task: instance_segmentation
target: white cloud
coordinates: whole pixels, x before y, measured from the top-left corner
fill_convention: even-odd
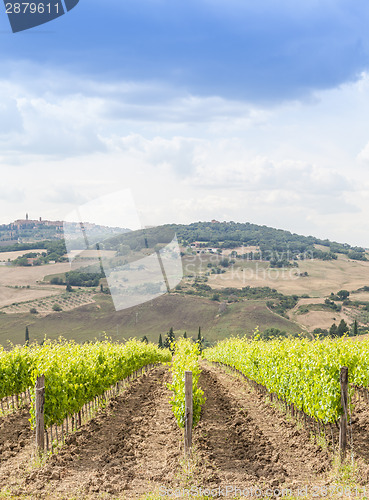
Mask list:
[[[366,75],[357,83],[317,94],[312,101],[265,109],[216,97],[202,98],[181,93],[181,89],[165,88],[156,84],[116,83],[82,81],[63,74],[52,75],[40,72],[25,85],[20,77],[0,81],[0,164],[4,189],[0,193],[3,223],[27,211],[51,218],[61,218],[77,205],[120,189],[131,188],[144,225],[154,225],[171,221],[186,222],[209,219],[248,221],[280,227],[298,232],[366,244],[365,230],[369,204],[369,177],[365,163],[369,158],[369,79]],[[18,212],[14,216],[14,200],[18,201]]]

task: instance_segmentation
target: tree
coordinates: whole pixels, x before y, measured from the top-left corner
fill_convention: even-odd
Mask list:
[[[186,338],[187,338],[187,334],[185,330],[183,337]]]
[[[28,345],[29,343],[29,330],[28,326],[26,326],[25,335],[25,344]]]
[[[164,348],[168,348],[173,354],[174,350],[174,349],[172,345],[175,341],[175,335],[173,331],[173,330],[172,326],[169,331],[166,335],[166,337],[163,343]]]
[[[104,293],[102,292],[104,292],[103,284],[100,284],[100,292]]]
[[[52,310],[55,311],[62,311],[62,309],[60,305],[56,303],[52,306]]]
[[[266,329],[262,332],[259,335],[261,340],[269,340],[275,338],[284,338],[288,337],[288,335],[286,331],[278,329],[278,328],[271,327]]]
[[[72,288],[70,284],[71,283],[67,283],[66,290],[68,292],[72,292]]]
[[[340,337],[345,336],[343,335],[349,331],[348,326],[346,322],[342,319],[339,324],[337,330],[337,335]]]
[[[163,349],[163,345],[162,336],[160,333],[159,337],[158,346],[160,349]]]
[[[141,342],[148,344],[149,343],[148,339],[146,335],[144,335],[141,340]]]
[[[338,329],[336,324],[334,322],[330,328],[329,333],[332,336],[336,336],[337,334]]]
[[[202,352],[203,346],[203,340],[204,340],[201,335],[201,327],[199,327],[197,341],[197,343],[199,347],[200,352]]]
[[[344,300],[348,298],[350,294],[350,292],[346,290],[339,290],[341,291],[337,292],[337,296],[341,299],[339,300]]]
[[[353,336],[357,336],[358,334],[358,329],[357,320],[355,320],[353,325],[353,329],[352,334]]]

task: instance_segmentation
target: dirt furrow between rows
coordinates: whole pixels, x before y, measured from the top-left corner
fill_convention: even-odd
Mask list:
[[[295,423],[288,421],[284,415],[264,402],[263,398],[254,392],[243,379],[240,379],[213,365],[204,364],[200,380],[200,384],[204,391],[207,401],[203,409],[202,419],[195,433],[195,440],[202,463],[210,462],[215,465],[212,475],[208,475],[209,487],[233,485],[244,488],[256,487],[289,488],[295,490],[306,485],[329,485],[327,473],[330,469],[331,459],[328,453],[313,443],[303,429],[298,429]]]
[[[28,409],[24,408],[16,412],[0,418],[0,490],[12,488],[16,491],[21,477],[25,474],[29,467],[30,460],[33,452],[34,437],[30,427],[30,415]]]
[[[157,490],[160,486],[174,482],[179,461],[181,433],[177,426],[169,403],[170,393],[166,386],[169,379],[168,370],[164,367],[159,367],[133,381],[122,395],[110,401],[106,408],[92,420],[68,438],[66,443],[59,452],[51,457],[43,467],[32,467],[16,481],[8,477],[7,486],[13,494],[26,495],[32,498],[62,499],[79,498],[137,498],[149,491]]]
[[[244,379],[217,366],[204,363],[199,382],[204,391],[206,399],[199,424],[195,429],[193,459],[185,465],[183,461],[183,435],[176,422],[169,402],[171,394],[167,387],[170,377],[167,367],[158,367],[130,383],[122,394],[112,400],[97,416],[68,438],[66,444],[42,466],[34,462],[34,439],[29,427],[28,414],[25,410],[0,420],[0,487],[16,497],[58,499],[89,499],[108,498],[131,499],[143,498],[148,493],[166,489],[189,487],[220,489],[232,486],[243,490],[247,488],[289,488],[296,494],[297,488],[329,486],[332,456],[315,444],[305,431],[268,403],[250,387]],[[360,425],[364,425],[364,413],[358,417]]]

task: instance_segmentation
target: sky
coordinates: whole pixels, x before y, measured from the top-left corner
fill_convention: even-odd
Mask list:
[[[286,229],[294,232],[369,247],[368,221],[369,212],[369,3],[365,0],[279,0],[140,0],[81,0],[74,9],[50,23],[13,35],[4,7],[0,8],[0,223],[7,223],[28,213],[31,218],[65,219],[69,214],[99,198],[116,200],[118,192],[127,193],[127,200],[106,210],[104,223],[126,227],[137,225],[137,213],[142,226],[211,220],[249,222]]]

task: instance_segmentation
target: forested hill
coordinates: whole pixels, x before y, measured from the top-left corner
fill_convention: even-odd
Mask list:
[[[152,248],[156,245],[170,242],[176,233],[180,245],[188,246],[195,242],[201,247],[210,247],[228,249],[245,246],[253,246],[258,247],[262,257],[272,261],[278,252],[280,258],[291,260],[297,258],[335,259],[337,253],[347,254],[350,259],[366,260],[364,248],[351,246],[345,243],[339,243],[321,239],[311,236],[303,236],[283,230],[249,223],[223,222],[198,222],[187,225],[170,224],[147,229],[142,231],[135,231],[111,238],[104,242],[104,248],[109,249],[121,250],[124,245],[129,246],[131,250],[139,250],[146,247]],[[323,245],[325,249],[317,249],[314,245]]]

